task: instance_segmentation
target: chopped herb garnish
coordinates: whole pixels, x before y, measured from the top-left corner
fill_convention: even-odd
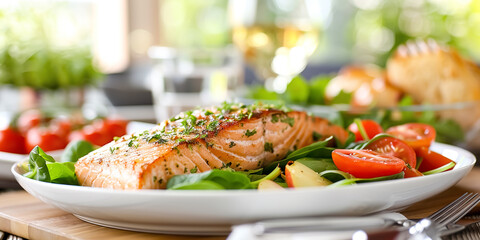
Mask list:
[[[273,143],[267,142],[265,142],[264,146],[264,150],[267,152],[273,153],[274,152]]]
[[[119,147],[118,147],[110,147],[110,151],[112,155],[117,149],[118,151]]]
[[[255,135],[257,133],[256,129],[251,130],[247,129],[245,133],[245,136],[249,137]]]
[[[281,119],[281,122],[286,123],[289,125],[291,126],[289,127],[293,127],[295,122],[294,118],[290,117],[286,117],[286,118]]]
[[[229,145],[229,148],[231,148],[235,146],[236,145],[235,142],[231,141]]]
[[[196,165],[194,168],[190,170],[190,173],[196,173],[198,171],[198,167]]]
[[[215,120],[213,121],[208,124],[206,129],[209,131],[216,131],[218,126],[219,126],[220,122],[219,124],[219,121]]]

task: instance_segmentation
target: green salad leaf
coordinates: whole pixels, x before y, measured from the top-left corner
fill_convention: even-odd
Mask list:
[[[28,164],[29,170],[24,176],[33,179],[45,182],[74,185],[78,185],[78,181],[75,173],[74,162],[57,162],[50,156],[45,153],[40,147],[37,146],[30,152]]]
[[[80,140],[76,141],[73,141],[69,143],[62,154],[61,159],[62,162],[73,162],[73,163],[77,162],[77,160],[86,155],[90,152],[94,150],[94,146],[89,142],[84,140]]]
[[[281,160],[276,161],[270,164],[264,168],[264,173],[269,173],[278,166],[284,168],[288,161],[294,161],[303,158],[307,157],[316,158],[331,158],[331,154],[335,148],[330,147],[326,147],[329,142],[334,138],[330,137],[322,141],[316,142],[312,144],[292,152],[285,158]]]
[[[289,102],[299,104],[306,104],[309,98],[309,86],[305,79],[300,75],[299,75],[295,77],[294,77],[288,85],[284,94],[284,97],[288,103]]]
[[[168,181],[167,185],[167,189],[183,190],[202,189],[248,189],[252,188],[250,183],[250,179],[244,174],[238,172],[222,170],[218,169],[214,169],[209,171],[194,174],[178,175],[174,176]]]
[[[301,163],[318,173],[328,170],[336,170],[337,168],[333,162],[334,161],[330,158],[315,158],[305,157],[307,158],[303,158],[296,160],[296,161]]]

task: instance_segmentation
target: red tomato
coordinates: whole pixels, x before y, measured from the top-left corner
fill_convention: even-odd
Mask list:
[[[417,156],[422,159],[420,165],[418,169],[420,172],[424,172],[432,170],[446,165],[450,163],[455,162],[440,154],[430,150],[426,147],[423,147],[416,150]],[[454,167],[451,168],[447,170],[449,170],[453,168]]]
[[[128,122],[121,119],[107,118],[102,120],[102,127],[109,135],[112,140],[113,138],[114,137],[120,137],[126,134],[126,130]]]
[[[405,175],[404,173],[404,178],[408,178],[415,177],[423,176],[423,174],[419,171],[413,167],[406,167],[404,171]]]
[[[393,137],[385,137],[377,140],[367,145],[365,149],[373,150],[373,151],[385,154],[396,157],[401,159],[412,168],[416,168],[416,156],[415,152],[408,144],[401,140]]]
[[[377,135],[378,134],[383,132],[382,128],[378,123],[373,120],[365,119],[367,120],[361,120],[361,123],[366,133],[369,138],[370,139]],[[368,140],[363,138],[358,128],[357,124],[354,121],[353,123],[349,125],[348,130],[349,130],[354,133],[356,137],[354,141]]]
[[[60,135],[64,137],[68,137],[72,128],[72,123],[67,119],[60,118],[56,118],[51,121],[49,126],[52,130],[53,131]]]
[[[386,132],[390,134],[403,140],[413,148],[416,149],[423,147],[427,147],[428,148],[435,139],[436,135],[435,129],[431,126],[426,124],[420,123],[408,123],[406,124],[400,125],[389,128]]]
[[[12,153],[23,154],[27,153],[27,152],[25,148],[25,138],[17,131],[9,127],[4,129],[0,130],[0,151]]]
[[[332,159],[339,170],[349,173],[358,178],[370,178],[393,175],[402,172],[405,167],[405,163],[403,160],[393,156],[376,152],[371,150],[361,150],[341,149],[337,149],[332,152]]]
[[[66,137],[62,136],[48,128],[35,127],[31,129],[27,132],[26,139],[26,147],[29,152],[37,145],[45,151],[50,151],[57,150],[65,148],[68,143]]]
[[[70,133],[68,137],[68,140],[69,142],[77,140],[85,140],[84,136],[82,132],[82,130],[77,130],[70,132]]]
[[[108,132],[107,132],[102,128],[97,127],[94,125],[87,125],[82,128],[83,139],[84,139],[95,145],[102,146],[112,141],[112,138]]]
[[[38,110],[32,109],[34,110],[29,110],[22,113],[21,114],[17,120],[17,127],[20,133],[24,134],[25,135],[29,129],[39,126],[42,120],[42,113]]]

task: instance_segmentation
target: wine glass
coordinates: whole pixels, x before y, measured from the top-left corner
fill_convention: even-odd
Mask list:
[[[319,44],[320,36],[320,24],[317,10],[319,1],[299,0],[230,0],[229,5],[229,16],[233,29],[233,42],[243,53],[245,61],[253,68],[257,76],[265,82],[265,87],[269,90],[281,93],[285,91],[287,85],[292,78],[304,70],[308,62],[308,58],[313,54]]]

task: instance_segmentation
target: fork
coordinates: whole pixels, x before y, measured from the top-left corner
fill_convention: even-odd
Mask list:
[[[477,193],[464,193],[464,194],[446,206],[427,217],[427,218],[435,223],[436,228],[439,232],[440,236],[449,235],[460,231],[466,228],[465,226],[456,224],[455,223],[462,218],[472,209],[480,202],[480,195]],[[413,226],[417,222],[414,220],[405,220],[397,222],[397,223],[407,227]]]

